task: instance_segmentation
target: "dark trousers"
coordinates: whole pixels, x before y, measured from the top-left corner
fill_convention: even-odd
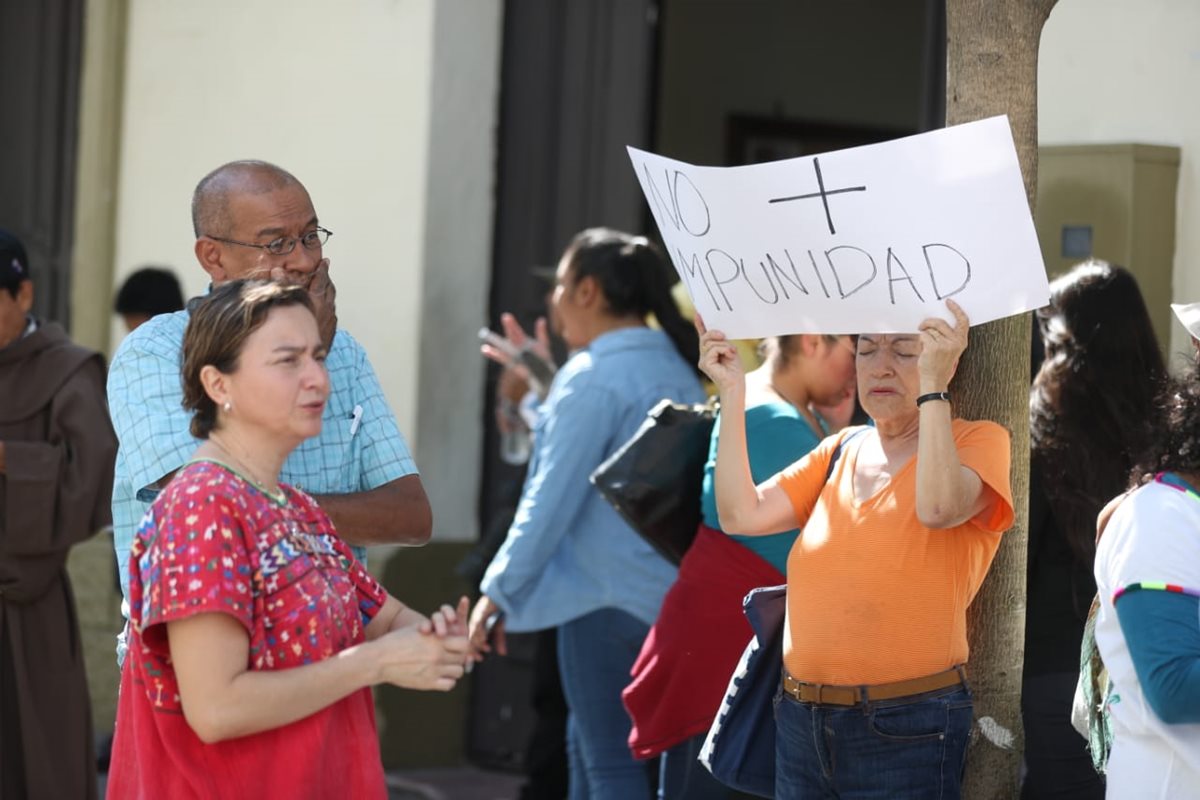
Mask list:
[[[536,715],[535,727],[529,741],[526,757],[526,770],[527,780],[520,790],[519,800],[562,800],[567,796],[568,780],[566,737],[568,711],[559,676],[556,628],[538,632],[534,651],[532,704]]]
[[[740,795],[717,780],[697,758],[707,735],[701,734],[682,742],[662,754],[660,765],[658,799],[663,800],[730,800]]]
[[[1021,800],[1103,800],[1105,793],[1104,779],[1096,773],[1084,739],[1069,722],[1078,673],[1048,673],[1037,675],[1025,675],[1022,688],[1022,713],[1025,736],[1025,775],[1021,793]]]

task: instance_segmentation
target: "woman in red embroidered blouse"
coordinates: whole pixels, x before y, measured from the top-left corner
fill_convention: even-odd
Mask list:
[[[448,691],[464,673],[466,598],[457,609],[445,606],[428,619],[389,595],[354,558],[316,502],[302,491],[277,482],[284,459],[301,441],[318,433],[329,389],[321,341],[306,291],[263,282],[232,282],[215,289],[192,315],[183,346],[184,405],[194,411],[192,432],[204,442],[157,499],[137,533],[131,557],[131,641],[123,673],[108,791],[111,798],[386,797],[370,688],[381,682],[409,688]]]

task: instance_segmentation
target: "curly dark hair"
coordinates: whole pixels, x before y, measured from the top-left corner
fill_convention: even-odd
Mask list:
[[[1138,482],[1147,482],[1158,472],[1167,471],[1200,475],[1200,353],[1197,353],[1186,371],[1173,381],[1164,393],[1160,406],[1160,415],[1162,420],[1144,456],[1133,474]]]
[[[1051,304],[1037,312],[1046,356],[1034,380],[1030,403],[1031,462],[1040,474],[1051,510],[1079,563],[1090,566],[1095,557],[1095,518],[1106,502],[1129,486],[1130,471],[1149,445],[1158,422],[1158,399],[1167,380],[1166,369],[1142,295],[1131,272],[1099,261],[1087,261],[1051,283]]]

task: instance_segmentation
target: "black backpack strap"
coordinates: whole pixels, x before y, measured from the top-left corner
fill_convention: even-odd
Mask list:
[[[863,426],[858,428],[841,439],[832,454],[825,477],[825,482],[828,482],[845,446],[855,439],[869,430],[870,426]]]

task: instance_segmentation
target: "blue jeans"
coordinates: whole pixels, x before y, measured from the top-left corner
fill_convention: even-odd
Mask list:
[[[707,735],[701,734],[684,741],[661,754],[658,800],[728,800],[735,795],[734,791],[716,779],[697,758]]]
[[[775,697],[776,733],[776,798],[836,798],[840,800],[882,800],[892,798],[943,800],[959,798],[967,745],[973,721],[972,697],[969,689],[959,686],[923,695],[913,700],[880,701],[851,707],[804,704],[781,692]]]
[[[651,765],[634,759],[628,744],[632,723],[622,703],[621,692],[630,681],[631,669],[650,627],[626,612],[606,607],[561,625],[558,630],[558,653],[562,684],[569,711],[568,726],[569,800],[651,800]]]

